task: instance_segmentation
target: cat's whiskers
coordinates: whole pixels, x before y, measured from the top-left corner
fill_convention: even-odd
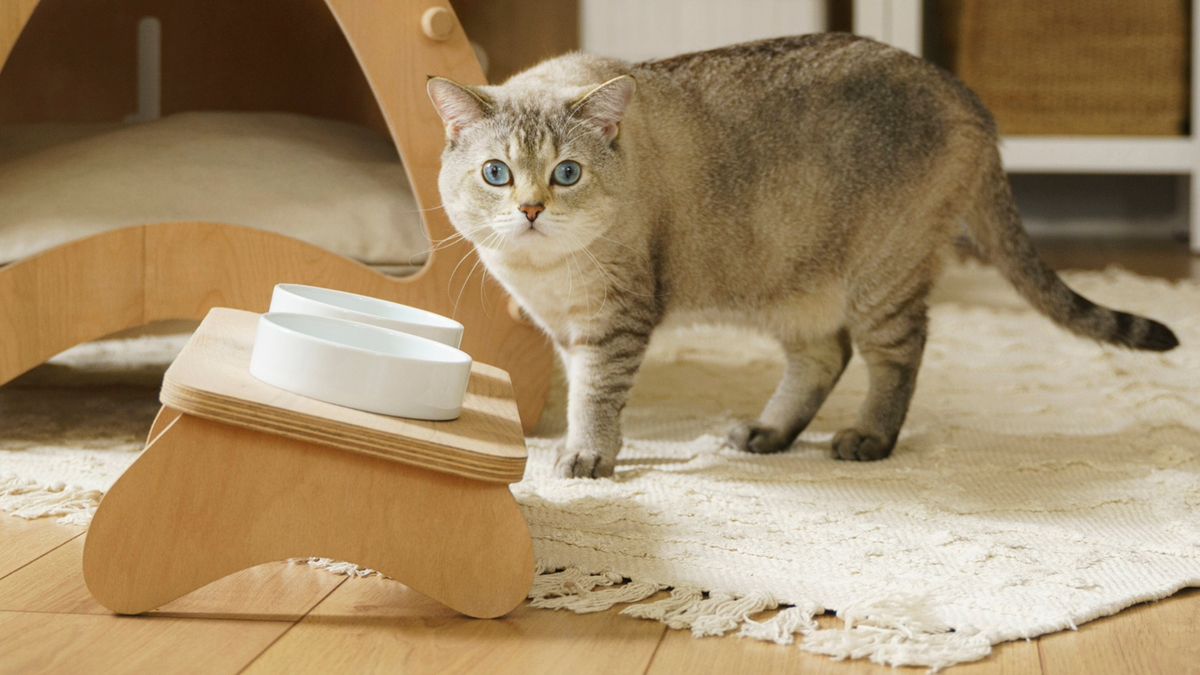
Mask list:
[[[588,245],[577,247],[577,250],[582,252],[587,255],[596,267],[599,272],[604,275],[610,285],[626,294],[637,297],[652,297],[653,294],[641,293],[631,290],[617,282],[616,278],[610,273],[607,270],[601,261],[589,250]],[[579,240],[576,238],[574,243],[578,244]]]
[[[431,246],[422,251],[419,255],[430,254],[442,250],[467,239],[468,234],[472,235],[484,229],[486,229],[482,227],[471,230],[469,233],[457,232],[445,238],[431,242]]]
[[[574,254],[570,253],[567,257],[567,266],[568,284],[567,303],[569,307],[572,303],[573,293],[573,278],[572,271],[574,260]]]
[[[578,134],[572,135],[576,129],[593,122],[597,119],[594,115],[589,117],[577,120],[572,126],[562,134],[567,137],[562,143],[563,145],[567,145],[588,132],[586,129]]]
[[[603,288],[603,292],[602,301],[596,314],[602,313],[607,304],[610,286],[627,294],[636,296],[641,295],[648,297],[630,290],[617,282],[614,276],[607,271],[604,266],[594,254],[586,246],[576,246],[572,253],[581,252],[586,255],[595,267],[598,272],[604,277],[607,283],[602,284]],[[572,243],[579,244],[579,238],[575,236]],[[590,307],[590,294],[589,298],[588,313],[592,314]]]
[[[607,279],[609,283],[603,284],[603,292],[602,301],[599,308],[596,312],[596,314],[602,313],[606,306],[609,293],[609,285],[616,285],[612,277],[602,266],[592,253],[585,247],[580,250],[586,254],[603,276]],[[591,312],[589,303],[589,314]]]
[[[482,262],[482,258],[473,248],[471,252],[476,253],[476,261],[469,271],[456,297],[451,316],[456,315],[463,295],[474,273]],[[489,244],[493,238],[503,238],[504,236],[501,232],[494,231],[485,238],[480,246]],[[481,290],[481,299],[482,297],[482,288]]]
[[[456,314],[465,290],[468,286],[474,273],[482,262],[482,258],[477,257],[477,259],[470,269],[456,298],[453,311]],[[481,299],[482,297],[482,289],[481,291]]]
[[[581,109],[577,107],[571,111],[565,119],[560,123],[556,125],[558,127],[554,130],[558,136],[563,137],[567,136],[572,130],[578,126],[578,122],[568,129],[567,125],[575,121]]]
[[[435,206],[423,208],[411,209],[400,211],[398,213],[408,214],[415,213],[421,213],[428,212],[445,208],[444,204],[440,204]]]
[[[474,247],[469,247],[465,253],[460,258],[453,269],[451,274],[448,280],[446,292],[448,297],[452,292],[452,287],[453,281],[463,263],[470,255],[475,254],[478,258],[478,253]],[[493,231],[490,235],[483,240],[485,242],[489,241],[497,233]]]

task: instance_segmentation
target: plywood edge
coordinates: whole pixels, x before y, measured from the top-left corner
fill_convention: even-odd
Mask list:
[[[164,406],[195,417],[236,427],[322,445],[334,451],[345,451],[367,455],[429,470],[487,482],[510,484],[523,480],[526,459],[473,464],[470,459],[481,457],[460,452],[450,453],[431,452],[400,446],[387,447],[361,442],[355,442],[352,437],[330,435],[283,421],[268,421],[238,412],[246,407],[235,400],[226,405],[216,405],[206,402],[200,402],[165,383],[160,398]]]

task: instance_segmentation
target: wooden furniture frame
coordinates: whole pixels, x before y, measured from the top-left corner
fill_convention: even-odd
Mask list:
[[[349,561],[375,569],[464,614],[485,619],[504,615],[524,600],[532,584],[535,566],[529,530],[507,484],[521,479],[527,454],[510,382],[502,370],[475,362],[460,418],[447,422],[407,420],[353,410],[292,394],[253,379],[248,370],[259,314],[220,308],[211,311],[164,377],[162,410],[152,426],[145,451],[106,494],[89,529],[84,554],[84,579],[96,600],[123,615],[146,612],[230,574],[262,563],[314,555]]]
[[[172,223],[132,226],[72,242],[0,268],[0,383],[6,382],[68,348],[125,329],[164,319],[200,319],[215,305],[264,312],[275,282],[293,282],[343,289],[413,305],[456,318],[467,327],[462,348],[478,360],[497,365],[511,374],[524,428],[536,425],[550,386],[553,352],[541,332],[507,309],[507,299],[497,284],[482,274],[470,279],[474,253],[468,242],[453,241],[454,231],[440,207],[437,178],[444,133],[425,93],[426,75],[439,74],[469,83],[485,82],[476,57],[446,0],[324,0],[349,44],[377,102],[375,109],[358,115],[368,125],[382,113],[382,121],[399,151],[434,248],[423,271],[410,278],[391,278],[353,261],[284,236],[220,223]],[[0,4],[0,75],[39,6],[52,0],[3,0]],[[422,18],[431,10],[449,12],[452,30],[434,40],[422,29]],[[135,4],[158,3],[178,10],[201,7],[211,13],[215,4],[173,0],[129,0]],[[29,52],[54,49],[37,44]],[[303,91],[286,94],[303,99]],[[82,9],[95,3],[74,3]]]

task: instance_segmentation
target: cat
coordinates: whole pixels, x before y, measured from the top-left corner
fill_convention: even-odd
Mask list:
[[[858,36],[829,33],[764,40],[638,64],[574,53],[548,60],[496,86],[466,86],[435,76],[426,86],[447,133],[438,184],[450,222],[474,245],[484,264],[554,342],[568,379],[568,430],[554,469],[562,477],[610,477],[623,441],[619,418],[653,330],[665,322],[737,324],[764,331],[781,341],[787,358],[782,380],[757,420],[732,429],[728,442],[746,452],[769,453],[787,450],[818,411],[857,347],[869,371],[869,391],[854,424],[833,436],[832,455],[841,460],[876,461],[891,454],[910,404],[926,339],[928,295],[943,259],[963,232],[1035,308],[1076,335],[1135,349],[1165,352],[1179,344],[1171,330],[1156,321],[1099,306],[1073,291],[1040,260],[1022,226],[998,150],[996,124],[978,98],[952,75],[904,51]]]

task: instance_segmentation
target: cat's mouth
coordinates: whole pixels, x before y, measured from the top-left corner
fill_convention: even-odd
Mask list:
[[[513,240],[526,240],[534,237],[539,238],[549,236],[544,225],[540,226],[535,222],[523,222],[512,226],[509,238]]]

